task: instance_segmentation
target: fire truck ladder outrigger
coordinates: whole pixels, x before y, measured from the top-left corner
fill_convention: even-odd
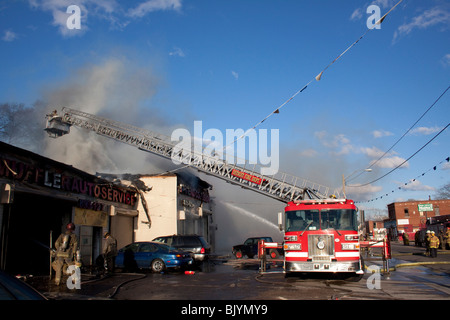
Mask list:
[[[260,173],[260,166],[255,164],[249,164],[246,160],[244,165],[237,165],[237,161],[230,163],[207,154],[195,152],[192,148],[180,148],[168,137],[137,127],[65,107],[62,110],[62,115],[58,115],[56,110],[46,116],[47,122],[45,129],[50,137],[56,138],[69,133],[71,125],[90,130],[98,134],[135,147],[141,150],[153,153],[167,159],[180,163],[244,188],[260,193],[285,203],[306,199],[323,199],[332,197],[330,189],[319,184],[284,173],[278,173],[272,176],[265,176]]]

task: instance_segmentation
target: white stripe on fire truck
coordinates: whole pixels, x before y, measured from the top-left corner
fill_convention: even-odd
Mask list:
[[[359,257],[360,255],[359,251],[355,251],[357,252],[336,252],[335,255],[337,257]],[[286,252],[285,255],[287,257],[297,257],[308,258],[308,253],[306,252]]]
[[[308,257],[308,253],[306,252],[285,252],[285,256],[288,257],[302,257],[306,258]]]
[[[335,255],[337,257],[358,257],[359,259],[360,255],[360,252],[358,251],[354,251],[352,252],[336,252]]]

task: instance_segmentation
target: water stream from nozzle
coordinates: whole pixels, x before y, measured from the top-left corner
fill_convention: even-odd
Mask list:
[[[232,204],[226,202],[220,201],[219,202],[224,205],[228,208],[233,210],[241,214],[251,218],[263,224],[275,229],[279,232],[280,232],[279,227],[274,223],[251,212]]]

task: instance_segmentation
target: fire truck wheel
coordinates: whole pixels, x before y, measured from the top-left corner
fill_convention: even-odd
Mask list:
[[[156,259],[152,261],[151,266],[151,270],[156,273],[158,273],[164,271],[165,267],[165,266],[164,262],[160,259]]]
[[[236,259],[240,259],[243,258],[243,254],[241,250],[237,250],[235,253],[235,255]]]

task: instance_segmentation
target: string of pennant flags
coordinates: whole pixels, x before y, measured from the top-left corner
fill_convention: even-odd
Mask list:
[[[255,129],[264,122],[268,119],[275,114],[279,114],[281,109],[294,99],[297,95],[305,91],[310,84],[315,81],[313,80],[320,81],[324,72],[336,62],[341,58],[362,39],[366,36],[367,33],[376,28],[383,22],[390,12],[394,10],[403,0],[400,0],[385,14],[374,24],[372,28],[368,28],[363,34],[332,61],[318,74],[314,77],[285,101],[269,114],[257,123],[252,127],[246,131],[240,136],[238,137],[228,145],[223,148],[225,149],[233,145],[238,141],[246,136],[251,131]]]
[[[420,148],[409,157],[401,163],[388,172],[372,181],[363,184],[355,185],[355,187],[361,187],[369,185],[380,180],[390,174],[394,171],[398,169],[404,164],[411,159],[421,151],[442,133],[450,126],[450,122],[442,129],[432,138]]]
[[[449,163],[450,161],[450,157],[447,157],[447,158],[441,161],[436,165],[426,171],[420,175],[412,179],[395,189],[378,197],[369,200],[363,201],[355,201],[355,203],[366,203],[375,201],[383,198],[393,194],[394,193],[399,190],[405,189],[405,186],[407,186],[412,183],[413,183],[430,172],[431,171],[436,171],[441,164],[445,162]]]
[[[366,168],[369,169],[375,165],[377,163],[385,156],[406,136],[423,117],[432,109],[447,92],[450,88],[450,86],[448,86],[444,91],[433,103],[415,122],[414,124],[410,126],[410,127],[398,140],[375,161],[371,162],[370,166]],[[364,171],[365,170],[361,170],[359,174],[355,176],[350,179],[346,179],[348,183],[350,180],[354,180],[360,176]],[[360,187],[363,186],[370,184],[375,181],[373,181],[363,185],[359,185]],[[449,126],[449,124],[442,130],[442,131]],[[382,177],[376,180],[376,181],[382,178]],[[404,164],[402,162],[402,164],[400,166]],[[388,174],[392,172],[392,171],[388,173]],[[438,135],[440,134],[439,132]]]

